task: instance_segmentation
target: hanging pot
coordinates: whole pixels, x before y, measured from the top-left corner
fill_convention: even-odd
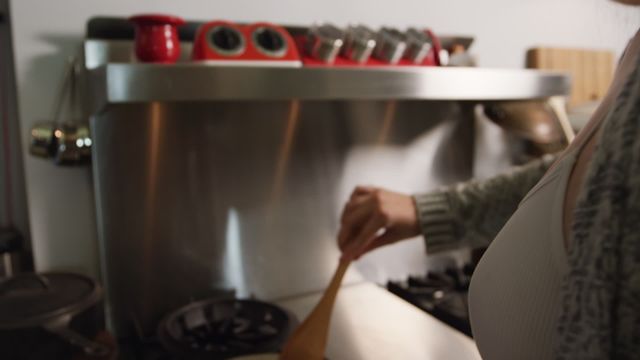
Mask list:
[[[88,124],[83,124],[70,122],[65,124],[47,123],[41,123],[32,127],[31,132],[31,136],[30,153],[40,157],[53,158],[56,163],[60,165],[77,165],[89,163],[91,159],[91,155],[92,141]]]
[[[48,273],[44,274],[21,274],[0,282],[0,346],[7,359],[70,359],[79,354],[94,359],[110,359],[116,353],[111,347],[91,340],[104,328],[101,310],[102,290],[94,280],[81,275],[66,273]]]
[[[30,146],[30,153],[38,157],[51,158],[59,165],[87,164],[91,159],[92,140],[90,134],[89,124],[85,121],[80,121],[81,116],[77,114],[79,110],[77,81],[79,71],[77,58],[69,58],[63,77],[63,81],[56,100],[53,112],[53,121],[35,124],[31,129]]]

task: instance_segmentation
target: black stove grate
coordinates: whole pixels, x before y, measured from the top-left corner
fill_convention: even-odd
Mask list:
[[[425,277],[410,276],[406,281],[389,281],[386,288],[394,294],[416,306],[440,320],[472,338],[468,309],[468,289],[472,273],[474,268],[470,263],[461,268],[449,268],[442,272],[429,272]]]
[[[124,339],[119,342],[119,360],[208,360],[227,359],[243,355],[278,352],[297,323],[295,316],[289,312],[275,305],[254,300],[231,300],[211,299],[190,304],[166,316],[158,327],[158,336],[143,340],[135,339]]]

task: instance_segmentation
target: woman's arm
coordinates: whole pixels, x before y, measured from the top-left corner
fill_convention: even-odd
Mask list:
[[[547,155],[541,158],[519,167],[507,173],[482,181],[473,181],[446,188],[441,191],[415,195],[414,197],[421,230],[425,238],[428,252],[432,253],[457,248],[464,245],[475,247],[487,246],[515,211],[519,203],[534,185],[540,180],[557,156]]]
[[[556,156],[548,156],[518,168],[508,173],[488,180],[465,183],[426,194],[411,196],[379,188],[360,186],[355,189],[343,210],[338,241],[344,259],[356,259],[367,252],[379,247],[422,234],[425,236],[428,252],[435,252],[458,247],[463,245],[480,246],[488,244],[515,210],[521,199],[534,186],[554,160]]]

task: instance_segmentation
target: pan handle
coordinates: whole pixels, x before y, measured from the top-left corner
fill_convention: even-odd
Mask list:
[[[98,357],[103,357],[109,354],[111,351],[110,347],[100,343],[91,340],[76,332],[69,328],[69,324],[71,320],[71,315],[65,315],[44,324],[43,328],[53,334],[57,335],[71,344],[82,349],[86,355]]]

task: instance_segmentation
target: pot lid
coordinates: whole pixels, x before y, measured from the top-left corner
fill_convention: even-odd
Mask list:
[[[62,316],[68,315],[73,316],[92,306],[101,299],[102,293],[100,286],[91,278],[77,274],[65,273],[51,273],[39,274],[30,273],[26,274],[20,274],[0,282],[0,329],[11,329],[38,326]]]

